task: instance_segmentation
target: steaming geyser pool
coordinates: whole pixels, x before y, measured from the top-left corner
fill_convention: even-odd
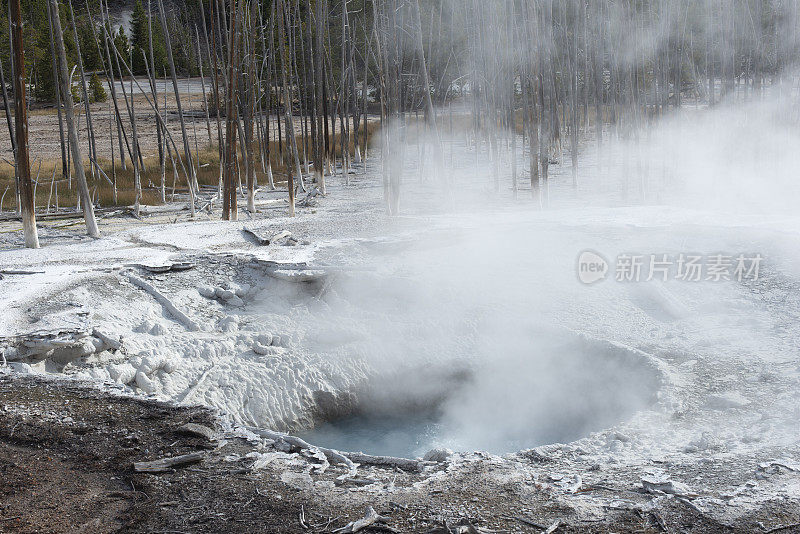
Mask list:
[[[482,450],[502,454],[552,443],[567,443],[627,420],[638,411],[646,409],[656,401],[662,376],[646,354],[607,342],[589,339],[566,332],[550,332],[536,332],[529,342],[498,356],[498,361],[449,375],[441,370],[424,369],[376,379],[355,394],[357,401],[351,410],[321,421],[313,428],[300,433],[301,437],[312,443],[344,451],[361,451],[371,454],[415,458],[437,447],[460,451]]]

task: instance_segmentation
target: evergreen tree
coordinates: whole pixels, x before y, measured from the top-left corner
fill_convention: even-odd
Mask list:
[[[91,76],[89,85],[90,99],[91,102],[105,102],[107,98],[107,94],[101,82],[97,72],[93,72]]]
[[[128,60],[130,51],[129,48],[129,42],[123,26],[120,26],[118,31],[114,38],[114,42],[117,50],[123,57],[127,62]]]
[[[153,37],[153,60],[155,64],[155,71],[160,74],[167,67],[165,45],[159,22],[156,17],[149,25],[147,12],[141,0],[137,0],[133,9],[131,29],[131,42],[132,68],[135,74],[146,74],[146,66],[150,60],[149,50],[150,44],[149,26],[152,25]],[[144,54],[147,54],[147,64],[144,59]]]
[[[135,74],[146,74],[146,65],[143,54],[149,50],[149,42],[148,21],[147,14],[141,0],[136,0],[133,9],[131,27],[132,69]]]

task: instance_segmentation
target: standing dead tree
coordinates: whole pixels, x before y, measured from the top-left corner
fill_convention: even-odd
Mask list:
[[[237,29],[238,13],[237,0],[231,0],[231,22],[228,37],[228,50],[229,56],[228,65],[226,105],[225,167],[223,177],[223,219],[236,221],[238,217],[236,186],[236,139],[238,123],[237,93],[238,69],[237,39],[238,35]]]
[[[279,26],[278,30],[281,77],[283,100],[283,112],[287,136],[289,140],[290,148],[294,154],[295,158],[295,167],[298,174],[302,173],[297,152],[297,148],[291,109],[292,102],[291,93],[287,79],[287,74],[285,36],[286,27],[287,28],[284,5],[284,0],[276,0],[277,6],[277,12],[276,16]],[[294,177],[290,164],[287,168],[287,184],[289,196],[289,216],[295,216],[295,194]]]
[[[25,79],[25,66],[23,44],[22,18],[20,0],[10,0],[10,9],[15,70],[13,80],[15,103],[15,113],[16,165],[25,244],[28,248],[38,248],[39,244],[35,216],[35,200],[32,186],[29,157],[27,107]]]
[[[99,237],[100,235],[95,218],[94,209],[84,170],[78,137],[76,122],[74,115],[74,104],[71,91],[67,60],[62,29],[58,9],[58,0],[49,0],[48,5],[53,26],[54,39],[59,67],[59,79],[57,83],[61,92],[61,97],[65,107],[65,121],[67,125],[69,141],[79,194],[82,201],[82,207],[88,235],[92,237]]]
[[[158,0],[158,4],[160,19],[166,50],[167,59],[169,66],[176,102],[176,106],[180,123],[183,142],[185,162],[189,172],[188,179],[189,199],[191,216],[195,216],[195,191],[197,187],[197,180],[191,151],[191,147],[186,129],[185,121],[179,93],[178,82],[172,50],[172,43],[166,17],[163,0]]]

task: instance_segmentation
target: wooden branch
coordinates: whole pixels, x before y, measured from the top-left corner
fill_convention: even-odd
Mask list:
[[[386,522],[388,518],[379,515],[372,506],[369,506],[364,517],[358,520],[349,523],[345,526],[331,531],[335,534],[351,534],[372,526],[377,523],[382,523]]]
[[[186,327],[189,331],[197,331],[201,330],[200,326],[193,320],[180,310],[164,295],[157,290],[154,286],[132,274],[126,274],[129,281],[134,285],[144,290],[152,296],[177,320]]]
[[[286,434],[263,429],[250,428],[248,429],[264,438],[271,439],[277,441],[283,441],[291,446],[301,450],[306,450],[312,448],[312,445],[300,438]],[[345,455],[335,450],[322,447],[314,447],[324,454],[329,461],[335,464],[342,464],[348,467],[351,474],[355,474],[356,467],[350,459]]]
[[[134,462],[133,466],[135,472],[156,473],[170,472],[174,468],[196,463],[201,461],[206,457],[206,452],[196,452],[188,454],[165,458],[153,461],[139,462]]]
[[[421,465],[417,460],[386,456],[378,456],[366,454],[359,452],[349,452],[341,454],[358,464],[365,465],[369,465],[387,468],[397,468],[405,471],[414,472],[421,472]]]

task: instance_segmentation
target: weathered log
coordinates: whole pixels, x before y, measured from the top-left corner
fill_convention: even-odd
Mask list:
[[[378,456],[366,454],[358,452],[341,453],[355,463],[363,465],[369,465],[387,468],[397,468],[405,471],[416,472],[421,471],[421,467],[420,462],[410,459],[386,456]]]
[[[335,534],[348,534],[355,533],[361,530],[369,527],[377,523],[385,523],[388,518],[379,515],[372,506],[369,506],[364,517],[358,520],[349,523],[345,526],[331,531]]]
[[[302,450],[311,449],[312,445],[300,438],[286,434],[263,429],[248,428],[251,431],[264,438],[271,439],[277,441],[282,441],[293,447]],[[345,455],[335,450],[322,447],[316,447],[319,451],[323,453],[330,462],[334,464],[343,464],[349,468],[351,474],[355,474],[355,466],[351,460]]]
[[[128,280],[134,285],[146,291],[158,301],[170,314],[190,331],[197,331],[201,330],[200,326],[183,312],[176,307],[166,296],[161,293],[153,286],[147,282],[131,274],[126,274]]]
[[[200,462],[205,458],[206,452],[194,452],[188,454],[159,459],[159,460],[140,462],[133,462],[134,472],[157,473],[169,472],[174,468]]]
[[[286,238],[291,236],[291,232],[285,230],[278,233],[269,237],[266,237],[255,230],[244,226],[243,231],[246,235],[253,237],[258,244],[264,246],[269,245],[274,242],[280,239]]]

